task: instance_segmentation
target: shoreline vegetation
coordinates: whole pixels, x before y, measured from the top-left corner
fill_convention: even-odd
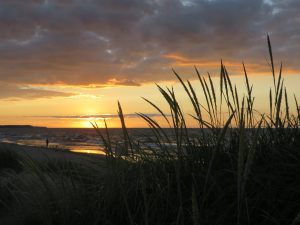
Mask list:
[[[270,68],[273,78],[273,86],[269,91],[269,112],[260,113],[255,110],[255,97],[252,92],[255,87],[248,78],[247,70],[243,63],[246,91],[244,95],[239,95],[238,88],[232,85],[226,66],[221,63],[219,84],[213,83],[210,75],[204,76],[195,68],[202,89],[196,91],[189,81],[185,81],[174,71],[175,75],[183,87],[194,110],[194,114],[186,115],[178,102],[174,88],[156,86],[169,107],[170,112],[163,112],[155,103],[145,99],[165,120],[172,132],[168,133],[152,118],[142,113],[138,113],[148,125],[153,135],[148,137],[149,141],[156,143],[154,147],[138,141],[128,131],[121,104],[117,104],[123,135],[122,145],[117,148],[111,137],[108,125],[104,119],[105,129],[99,129],[97,123],[92,122],[93,127],[101,138],[107,155],[99,158],[73,154],[74,160],[69,160],[69,155],[58,160],[52,160],[56,152],[50,153],[43,162],[31,156],[20,154],[27,151],[9,151],[9,145],[0,144],[0,224],[13,225],[49,225],[53,224],[64,225],[74,224],[97,225],[139,224],[150,225],[154,224],[163,225],[171,224],[178,225],[188,224],[199,225],[229,224],[248,225],[252,224],[265,225],[295,225],[300,223],[300,109],[295,95],[293,103],[289,102],[288,91],[284,84],[281,65],[279,71],[275,72],[271,43],[268,35],[267,41],[270,58]],[[197,136],[192,136],[185,122],[186,116],[192,116],[198,124],[200,129]],[[203,93],[204,99],[199,98],[199,92]],[[214,85],[219,85],[219,92]]]

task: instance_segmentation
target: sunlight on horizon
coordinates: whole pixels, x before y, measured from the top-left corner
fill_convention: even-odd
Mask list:
[[[7,101],[1,101],[0,110],[0,124],[10,124],[23,125],[28,124],[36,126],[82,128],[92,128],[91,122],[96,121],[99,127],[104,127],[103,118],[96,118],[104,114],[109,127],[120,127],[120,122],[117,113],[117,100],[121,102],[126,121],[127,127],[147,127],[147,125],[141,118],[133,115],[137,112],[148,113],[158,113],[150,105],[141,99],[142,96],[152,101],[164,110],[168,114],[168,109],[167,105],[154,84],[147,84],[136,87],[112,87],[108,89],[95,88],[87,90],[80,88],[76,91],[82,91],[81,95],[74,97],[47,99],[12,101],[7,105]],[[249,78],[250,84],[253,84],[253,93],[256,98],[254,104],[255,108],[259,111],[268,113],[268,96],[270,87],[272,87],[272,77],[269,75],[251,75],[250,73]],[[193,109],[188,97],[179,83],[174,81],[170,82],[163,82],[159,83],[162,87],[173,86],[179,102],[183,110],[187,114],[193,114]],[[300,92],[298,85],[300,82],[300,76],[296,75],[288,75],[283,77],[287,87],[291,109],[295,112],[293,94],[299,98]],[[241,96],[245,91],[245,83],[244,76],[230,76],[233,83],[238,89]],[[199,81],[195,78],[191,82],[195,89],[201,102],[205,101],[204,95],[199,93],[202,93]],[[215,85],[216,92],[219,93],[219,76],[213,76],[212,79]],[[191,127],[196,127],[196,122],[191,119],[190,116],[186,115],[188,123]],[[161,117],[156,116],[155,119],[167,128],[167,125]],[[87,97],[87,94],[92,95],[101,95],[101,98]],[[134,116],[127,117],[126,114],[130,114]],[[186,80],[183,74],[181,79]],[[76,87],[71,88],[76,90]]]

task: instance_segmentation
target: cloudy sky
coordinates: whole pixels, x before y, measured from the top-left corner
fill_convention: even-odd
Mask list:
[[[145,0],[0,0],[0,102],[0,123],[30,123],[51,126],[63,126],[64,122],[54,122],[55,116],[62,116],[64,121],[76,115],[116,113],[116,100],[120,99],[128,105],[128,114],[141,110],[136,107],[138,96],[153,96],[155,91],[154,83],[173,83],[174,77],[171,72],[172,67],[185,77],[192,80],[195,76],[192,66],[196,65],[201,73],[210,72],[213,76],[218,75],[221,58],[233,76],[242,74],[241,61],[245,62],[249,72],[254,76],[265,76],[269,71],[266,38],[268,32],[272,41],[276,63],[283,62],[285,75],[297,92],[296,82],[300,83],[300,1],[293,0]],[[48,116],[48,120],[37,120]],[[73,122],[72,126],[81,126]]]

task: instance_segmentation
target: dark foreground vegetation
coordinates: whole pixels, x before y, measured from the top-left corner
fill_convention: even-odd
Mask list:
[[[23,154],[17,154],[8,149],[0,149],[0,224],[33,225],[44,225],[56,224],[60,225],[79,224],[93,225],[100,224],[143,224],[147,225],[188,224],[229,224],[277,224],[300,224],[300,134],[299,130],[300,116],[299,107],[296,99],[293,114],[290,107],[280,68],[277,76],[275,73],[271,46],[268,38],[273,86],[269,93],[269,113],[261,114],[255,111],[252,93],[253,88],[244,69],[247,92],[244,96],[238,95],[237,88],[233,86],[225,67],[221,62],[219,92],[217,92],[211,78],[202,76],[196,70],[202,89],[196,91],[190,82],[185,82],[174,72],[183,86],[194,109],[193,117],[199,125],[196,137],[186,125],[185,115],[181,109],[173,89],[157,87],[170,107],[170,112],[162,112],[158,106],[146,99],[162,116],[171,127],[172,136],[152,118],[141,112],[140,116],[147,122],[153,133],[152,142],[157,143],[154,147],[138,141],[131,137],[126,127],[121,107],[119,103],[119,114],[124,134],[123,153],[116,153],[109,135],[109,129],[100,129],[93,123],[96,130],[102,138],[107,154],[105,159],[80,161],[54,161],[50,159],[45,163],[40,163]],[[201,99],[196,95],[203,91],[205,98]]]

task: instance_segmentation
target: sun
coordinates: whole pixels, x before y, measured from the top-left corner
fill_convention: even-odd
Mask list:
[[[86,119],[82,120],[81,119],[79,126],[81,128],[93,128],[92,123],[91,125],[92,120]],[[99,124],[98,125],[99,127]]]

